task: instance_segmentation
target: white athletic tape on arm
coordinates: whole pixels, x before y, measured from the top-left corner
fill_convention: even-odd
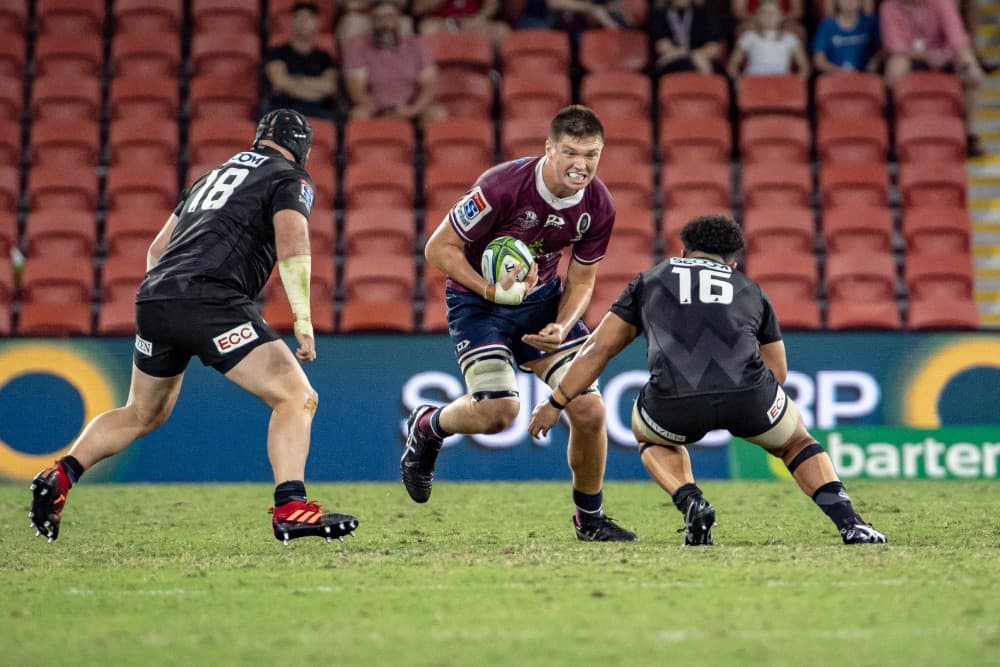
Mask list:
[[[280,277],[295,319],[294,328],[295,334],[313,336],[311,320],[310,293],[311,267],[311,257],[307,255],[298,255],[279,261],[279,268]]]

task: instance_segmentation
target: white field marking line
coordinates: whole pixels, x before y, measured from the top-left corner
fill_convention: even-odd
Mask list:
[[[83,589],[72,587],[65,591],[71,595],[87,596],[96,595],[127,595],[150,596],[173,596],[196,595],[205,595],[208,593],[202,590],[177,588],[171,589],[148,589],[126,590],[120,589],[116,590],[110,589],[103,590]]]

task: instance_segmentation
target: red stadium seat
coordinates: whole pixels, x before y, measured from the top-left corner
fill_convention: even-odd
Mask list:
[[[424,195],[427,209],[440,210],[452,207],[471,187],[475,178],[489,167],[489,163],[479,163],[457,164],[448,163],[427,166],[424,176]]]
[[[191,18],[196,36],[205,33],[251,33],[255,35],[259,33],[259,3],[240,0],[191,0]]]
[[[322,2],[316,4],[318,16],[318,20],[321,30],[328,29],[335,25],[338,14],[338,7],[339,3],[328,3]],[[268,11],[268,19],[273,23],[276,18],[289,15],[294,5],[298,0],[271,0],[267,3]]]
[[[902,219],[902,232],[907,248],[907,253],[940,252],[968,252],[971,246],[972,222],[968,209],[961,207],[914,207],[904,211]]]
[[[8,0],[0,5],[0,33],[8,36],[22,34],[28,21],[28,13],[27,0]]]
[[[821,161],[825,163],[839,162],[844,163],[883,163],[887,162],[888,142],[888,133],[885,121],[881,118],[870,118],[860,122],[856,118],[832,117],[820,118],[817,135],[817,150]]]
[[[63,336],[90,335],[92,328],[92,317],[89,303],[61,303],[39,302],[29,300],[24,302],[21,308],[17,330],[18,334],[26,336],[39,336],[50,337]]]
[[[107,206],[109,210],[137,209],[146,208],[158,211],[176,205],[178,191],[175,173],[171,170],[136,169],[133,165],[117,165],[109,168],[106,183]]]
[[[346,170],[344,177],[344,195],[347,209],[379,207],[388,208],[413,208],[415,188],[414,181],[414,171],[411,163],[388,166],[383,164],[358,163],[350,165]]]
[[[741,78],[737,94],[737,105],[741,116],[768,114],[784,114],[801,116],[805,114],[808,100],[806,85],[802,78],[796,75],[758,75]]]
[[[714,117],[727,120],[730,102],[728,82],[722,75],[694,73],[677,73],[661,76],[658,89],[659,112],[661,119],[680,117],[700,119]]]
[[[110,90],[110,108],[112,117],[116,120],[127,119],[140,119],[172,121],[177,117],[179,98],[175,77],[151,76],[119,76],[112,80]]]
[[[699,118],[675,117],[663,119],[660,124],[659,140],[658,145],[664,162],[673,165],[681,165],[697,162],[728,163],[731,151],[732,135],[728,121],[715,117]]]
[[[224,124],[229,120],[248,121],[252,118],[257,107],[257,86],[247,84],[246,80],[222,75],[195,76],[191,81],[189,102],[191,109],[191,118],[195,120],[214,120]]]
[[[12,166],[0,166],[0,211],[10,212],[14,211],[19,199],[20,193],[20,172],[19,168]]]
[[[815,93],[818,116],[822,118],[883,118],[886,100],[883,79],[876,74],[853,72],[837,72],[832,74],[826,74],[816,78]]]
[[[820,188],[824,209],[841,206],[851,207],[860,205],[884,208],[889,206],[888,196],[889,180],[885,164],[864,164],[834,163],[821,166],[820,175]]]
[[[23,97],[23,80],[21,77],[5,76],[0,75],[0,119],[8,120],[18,122],[21,115],[24,104]]]
[[[412,209],[387,209],[379,207],[372,209],[358,209],[350,211],[344,217],[343,233],[345,252],[348,257],[359,256],[369,256],[396,257],[396,261],[410,262],[414,252],[416,229],[416,222]]]
[[[551,117],[545,116],[537,116],[533,117],[526,117],[512,118],[504,121],[501,126],[501,145],[504,160],[511,160],[521,157],[538,155],[542,154],[548,134]]]
[[[61,120],[57,121],[37,121],[32,124],[31,135],[32,165],[97,166],[97,160],[100,147],[100,131],[97,121],[83,120],[76,121]]]
[[[896,264],[892,254],[887,252],[858,251],[856,252],[832,253],[827,255],[826,272],[826,284],[829,296],[835,299],[860,303],[872,303],[889,300],[894,300],[897,280]]]
[[[904,208],[931,206],[966,207],[967,176],[964,162],[927,164],[916,162],[908,162],[900,165],[899,176],[899,188],[902,195]]]
[[[4,40],[0,40],[0,76],[12,76],[17,77],[22,75],[25,60],[25,43],[23,37],[18,33],[4,33]]]
[[[255,87],[260,55],[259,41],[256,33],[209,32],[196,34],[192,37],[191,52],[194,77],[208,76],[227,77],[241,84]]]
[[[183,0],[116,0],[113,9],[115,21],[115,28],[118,34],[128,33],[173,32],[178,31],[183,20]]]
[[[146,259],[144,255],[115,255],[107,258],[102,267],[100,284],[103,301],[134,301],[136,291],[146,274]]]
[[[192,163],[199,164],[224,162],[237,152],[249,149],[256,131],[256,125],[248,120],[237,118],[229,120],[206,119],[194,120],[189,124],[188,147]]]
[[[262,314],[266,322],[279,333],[292,334],[294,325],[294,317],[291,311],[291,307],[283,291],[274,298],[266,302],[262,309]],[[335,332],[334,321],[334,310],[332,301],[317,299],[311,299],[310,314],[314,332],[320,334],[329,334]]]
[[[175,121],[155,121],[138,119],[118,120],[110,125],[109,138],[110,157],[112,165],[123,164],[156,167],[175,164],[178,156],[178,129]]]
[[[783,206],[764,206],[747,209],[744,214],[743,227],[748,253],[773,252],[788,252],[811,253],[815,242],[815,225],[811,209],[807,207]]]
[[[153,33],[132,33],[116,35],[112,43],[112,64],[116,76],[145,77],[172,77],[175,81],[181,61],[181,51],[180,40],[176,32],[155,32]]]
[[[18,233],[16,216],[11,210],[0,211],[0,257],[9,259],[11,248],[17,246],[18,240]]]
[[[618,71],[592,72],[584,76],[581,82],[580,97],[582,103],[596,111],[602,119],[606,117],[621,117],[648,118],[652,95],[651,83],[649,77],[638,72]]]
[[[810,207],[812,203],[812,177],[810,167],[805,163],[783,162],[767,162],[761,163],[744,164],[741,171],[741,185],[745,208],[754,208],[762,206],[781,206]]]
[[[635,164],[652,163],[651,143],[653,132],[651,122],[646,117],[622,117],[606,116],[601,118],[604,129],[604,147],[601,153],[601,165],[616,162]]]
[[[406,299],[381,300],[359,299],[346,299],[340,314],[339,332],[344,333],[377,332],[400,333],[407,333],[415,330],[412,298]]]
[[[664,254],[668,257],[682,255],[683,247],[679,235],[684,226],[691,222],[694,218],[706,215],[724,215],[731,218],[733,212],[727,207],[711,207],[697,206],[695,207],[678,207],[665,210],[662,221],[662,228],[661,237],[664,243]]]
[[[115,211],[109,211],[106,218],[104,235],[109,257],[120,256],[132,256],[144,258],[150,245],[171,214],[171,208],[152,209],[123,209]]]
[[[471,72],[448,72],[439,74],[437,85],[437,101],[446,108],[449,118],[489,118],[492,112],[494,92],[492,83],[487,75]]]
[[[892,91],[896,118],[903,118],[920,115],[949,116],[962,117],[962,87],[957,75],[940,72],[910,72],[897,80]]]
[[[344,139],[345,156],[349,165],[361,163],[413,163],[415,142],[413,126],[409,121],[399,118],[383,117],[361,120],[352,120],[346,124]]]
[[[89,303],[94,284],[92,257],[42,257],[29,257],[23,267],[21,287],[26,300],[67,305]]]
[[[309,218],[310,251],[313,256],[325,256],[334,257],[336,242],[335,214],[332,209],[313,206]]]
[[[567,72],[571,61],[569,36],[566,32],[554,30],[515,30],[508,35],[500,45],[500,59],[504,75],[529,75],[539,72]]]
[[[620,30],[600,29],[589,29],[580,36],[579,53],[579,61],[584,70],[588,72],[621,71],[641,72],[646,67],[649,55],[647,35],[639,30],[624,29]]]
[[[652,211],[648,208],[642,209],[626,209],[618,207],[616,213],[616,220],[606,254],[623,255],[634,257],[651,256],[655,234]]]
[[[323,119],[311,118],[310,123],[313,131],[313,135],[310,155],[308,161],[309,166],[315,163],[334,164],[338,145],[337,130],[333,122]]]
[[[901,162],[918,162],[926,164],[935,164],[945,162],[964,163],[966,156],[967,140],[964,122],[960,117],[921,115],[901,118],[896,127],[896,152]]]
[[[106,300],[99,305],[96,334],[106,336],[131,336],[136,333],[135,314],[135,301],[134,296],[130,298]]]
[[[935,298],[911,298],[908,303],[907,323],[909,328],[913,330],[976,330],[980,328],[980,316],[976,302],[971,298],[958,299],[951,297],[941,299]]]
[[[821,321],[818,302],[813,299],[776,299],[768,295],[782,330],[818,330],[821,326]]]
[[[457,32],[446,32],[424,35],[424,39],[439,70],[443,73],[454,71],[470,71],[486,75],[494,66],[493,48],[485,34],[478,31],[459,31]]]
[[[728,208],[730,204],[732,183],[729,164],[692,164],[674,167],[668,166],[661,170],[660,185],[663,192],[664,204],[667,208],[678,207]],[[611,188],[612,192],[617,192],[615,188]]]
[[[44,76],[61,76],[100,77],[103,61],[103,44],[98,32],[88,34],[41,34],[35,42],[35,61],[38,74]]]
[[[365,254],[356,254],[345,257],[343,273],[343,286],[345,298],[349,300],[359,299],[381,301],[408,300],[412,303],[415,286],[415,271],[411,253],[403,262],[399,255]]]
[[[641,164],[631,165],[611,162],[600,166],[598,173],[599,177],[614,195],[617,207],[625,209],[646,209],[652,207],[653,197],[653,174],[651,164]]]
[[[34,211],[60,209],[67,210],[92,211],[96,210],[98,195],[98,182],[96,169],[82,169],[78,167],[50,166],[40,166],[31,168],[28,178],[29,207]]]
[[[45,210],[31,213],[27,219],[24,237],[28,257],[83,257],[89,259],[93,256],[97,241],[96,222],[92,213],[69,210]]]
[[[101,0],[38,0],[36,4],[36,17],[39,23],[40,33],[45,34],[75,35],[80,34],[100,35],[103,29],[105,9],[105,2]]]
[[[430,236],[445,220],[450,213],[451,207],[440,209],[436,209],[426,208],[421,226],[422,241],[418,245],[418,251],[422,252],[426,241]]]
[[[310,297],[312,302],[319,301],[331,302],[336,287],[334,262],[332,256],[313,256],[311,260]],[[264,295],[267,301],[284,298],[287,304],[287,299],[279,271],[273,271],[269,280],[265,286]]]
[[[428,122],[424,129],[424,145],[428,164],[445,163],[493,163],[494,147],[493,123],[485,119],[459,118]]]
[[[316,187],[314,207],[315,210],[329,210],[334,208],[335,197],[337,192],[337,175],[332,165],[318,163],[314,164],[310,163],[308,166],[308,172],[312,178]]]
[[[567,75],[560,73],[537,73],[533,75],[520,76],[512,75],[505,76],[501,83],[500,91],[503,121],[517,118],[551,117],[571,101],[570,81]]]
[[[972,255],[968,253],[928,252],[907,255],[904,267],[904,277],[910,298],[933,299],[952,299],[961,300],[974,298],[975,280]]]
[[[815,301],[819,277],[816,260],[811,251],[797,251],[764,250],[748,253],[746,261],[746,270],[748,277],[757,282],[771,299],[788,302]]]
[[[812,138],[808,122],[803,118],[774,115],[760,115],[744,119],[740,125],[740,148],[743,165],[762,163],[808,163]]]
[[[12,262],[9,257],[4,256],[0,258],[0,305],[7,306],[14,300],[16,286]],[[6,309],[0,312],[0,317],[5,317],[7,313]],[[2,322],[0,324],[0,331],[4,330]],[[9,333],[9,320],[6,329]]]
[[[618,298],[625,287],[638,273],[652,267],[652,256],[650,252],[643,257],[638,257],[625,254],[608,254],[602,261],[589,306],[586,311],[584,318],[585,322],[592,328],[596,327],[608,312],[611,306]]]
[[[35,120],[61,120],[65,121],[84,120],[98,121],[101,105],[101,88],[100,81],[94,77],[71,75],[53,75],[38,77],[33,83],[31,93],[32,97],[31,102],[32,112]]]
[[[822,224],[823,234],[828,251],[836,253],[872,251],[890,253],[892,249],[893,225],[892,215],[890,209],[881,207],[859,206],[830,208],[824,212]]]
[[[901,319],[899,310],[895,301],[891,299],[883,299],[875,301],[861,302],[851,299],[831,298],[828,303],[827,318],[827,328],[831,330],[893,330],[901,328]]]

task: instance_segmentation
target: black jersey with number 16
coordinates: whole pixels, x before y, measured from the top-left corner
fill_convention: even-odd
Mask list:
[[[276,255],[273,215],[280,210],[294,209],[308,218],[314,198],[314,186],[309,176],[301,167],[283,158],[279,152],[266,146],[251,151],[241,152],[199,179],[184,193],[174,212],[179,220],[166,249],[155,266],[148,273],[137,294],[137,301],[172,299],[224,297],[237,293],[253,300],[263,288],[274,267]]]
[[[707,259],[673,257],[636,276],[610,310],[643,332],[646,336],[651,389],[660,396],[671,397],[720,392],[756,386],[767,378],[768,372],[759,354],[759,345],[781,340],[780,329],[771,304],[759,286],[745,275],[727,266]]]

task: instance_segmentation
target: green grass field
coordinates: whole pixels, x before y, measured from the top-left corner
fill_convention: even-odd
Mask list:
[[[357,513],[362,522],[356,538],[343,544],[303,538],[284,548],[269,531],[270,486],[258,485],[169,486],[84,484],[72,493],[58,542],[49,545],[29,529],[27,484],[0,485],[0,664],[13,666],[72,665],[477,665],[998,665],[1000,659],[1000,488],[994,483],[854,483],[848,486],[858,507],[891,541],[884,547],[844,547],[827,518],[790,483],[705,482],[702,486],[720,514],[713,548],[681,548],[680,515],[651,483],[608,483],[606,494],[608,512],[643,537],[635,544],[580,544],[571,532],[569,484],[464,484],[439,482],[428,506],[411,504],[400,485],[311,485],[309,492],[335,510]]]

